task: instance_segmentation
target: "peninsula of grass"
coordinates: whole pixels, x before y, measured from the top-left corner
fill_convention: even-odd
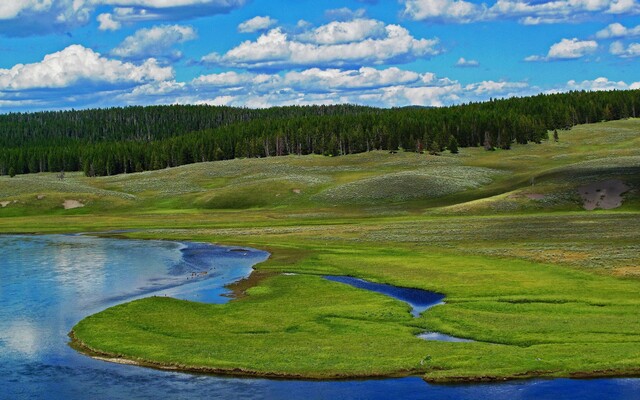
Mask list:
[[[6,233],[100,232],[132,228],[123,237],[204,241],[265,249],[273,255],[269,261],[256,266],[257,276],[236,289],[243,295],[225,305],[202,304],[155,296],[114,307],[81,320],[72,330],[73,345],[96,357],[154,367],[226,374],[313,379],[330,379],[418,375],[435,382],[471,381],[539,377],[640,376],[640,119],[578,126],[560,135],[560,140],[490,152],[479,149],[461,149],[461,154],[436,156],[379,152],[342,157],[298,156],[205,163],[158,171],[99,178],[70,174],[61,182],[51,173],[0,179],[0,201],[10,202],[0,210],[0,229]],[[385,296],[323,279],[323,275],[346,275],[384,283],[445,293],[447,302],[414,319],[407,304]],[[620,181],[630,188],[622,194],[623,203],[617,209],[586,211],[577,188],[610,180]],[[428,330],[474,340],[471,344],[425,341],[416,336]],[[65,211],[60,205],[66,200],[77,200],[86,207]]]

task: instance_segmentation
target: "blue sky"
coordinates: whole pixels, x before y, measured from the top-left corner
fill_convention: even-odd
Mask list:
[[[640,88],[640,0],[490,0],[483,2],[464,0],[312,0],[11,0],[0,3],[0,113],[38,110],[180,103],[264,107],[294,104],[356,103],[385,107],[412,105],[439,106],[494,98],[578,90],[602,90]]]

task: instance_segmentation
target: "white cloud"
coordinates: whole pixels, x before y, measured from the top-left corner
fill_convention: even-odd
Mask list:
[[[640,43],[632,43],[625,47],[623,43],[619,41],[611,43],[610,49],[610,53],[617,56],[624,58],[631,58],[640,56]]]
[[[32,0],[13,0],[7,1],[0,2],[0,20],[14,19],[21,14],[27,12],[39,12],[46,11],[52,7],[52,1]]]
[[[463,57],[459,58],[455,65],[456,67],[467,68],[471,68],[478,67],[480,63],[476,60],[468,60]]]
[[[238,87],[242,88],[246,86],[263,85],[272,80],[281,81],[280,75],[257,74],[251,73],[239,73],[234,71],[230,71],[217,74],[203,75],[196,78],[192,81],[193,85],[197,87],[233,88]]]
[[[445,78],[440,78],[432,73],[419,73],[393,67],[384,69],[364,68],[350,70],[313,68],[301,71],[293,71],[285,73],[266,74],[229,72],[201,76],[195,79],[186,87],[177,89],[172,98],[177,99],[182,102],[199,102],[239,106],[262,107],[297,104],[322,104],[355,103],[386,107],[412,105],[438,106],[452,104],[462,101],[476,101],[494,97],[530,94],[536,91],[525,82],[485,81],[464,86],[458,82]],[[159,86],[157,82],[146,86]]]
[[[492,81],[482,81],[482,82],[471,84],[465,86],[465,91],[474,93],[479,96],[484,96],[499,93],[506,97],[510,97],[525,89],[529,89],[529,84],[525,82]]]
[[[548,59],[576,59],[592,53],[597,49],[598,45],[596,41],[581,41],[576,38],[571,39],[563,39],[558,43],[552,45],[547,55]]]
[[[607,12],[611,14],[625,14],[638,13],[640,6],[636,0],[617,0],[612,2]]]
[[[553,0],[549,1],[517,0],[497,0],[492,4],[478,3],[462,0],[400,0],[404,5],[404,15],[414,20],[442,22],[463,23],[509,19],[514,19],[523,24],[533,25],[538,24],[563,23],[590,18],[595,18],[603,13],[616,14],[635,14],[640,12],[640,6],[637,0]]]
[[[150,59],[139,65],[108,59],[88,48],[78,45],[72,45],[61,51],[47,55],[41,62],[29,64],[18,64],[10,69],[0,69],[0,91],[11,91],[37,89],[65,88],[88,82],[96,84],[108,84],[112,85],[125,84],[137,84],[155,81],[163,81],[173,77],[173,69],[169,67],[162,67],[157,64],[156,60]]]
[[[182,53],[173,49],[174,45],[196,39],[197,35],[192,26],[170,25],[162,25],[150,28],[140,29],[131,36],[127,37],[119,46],[112,50],[111,54],[118,57],[130,59],[144,59],[152,57],[163,58],[178,59],[182,57]]]
[[[478,20],[483,19],[483,15],[487,12],[486,5],[480,5],[462,0],[404,0],[405,7],[404,14],[414,20],[438,20],[450,22],[466,23]]]
[[[6,0],[0,2],[0,34],[12,36],[24,36],[57,32],[65,32],[72,27],[83,25],[90,21],[93,13],[100,7],[104,12],[99,15],[100,29],[107,30],[115,30],[120,24],[133,22],[155,20],[181,20],[229,12],[234,9],[244,6],[249,0],[91,0]]]
[[[366,10],[362,8],[355,10],[353,10],[347,7],[341,7],[343,8],[330,9],[325,12],[325,17],[330,20],[335,21],[346,21],[354,19],[363,18],[366,14]]]
[[[638,88],[640,82],[636,82],[630,85],[629,85],[623,81],[611,81],[605,77],[600,77],[594,80],[586,80],[579,82],[572,80],[568,82],[564,91],[582,90],[589,91],[601,91],[620,90],[624,90]]]
[[[604,29],[596,33],[596,37],[600,39],[619,38],[631,37],[640,36],[640,25],[633,28],[628,28],[619,23],[612,23]]]
[[[222,55],[213,52],[202,58],[203,62],[222,66],[255,69],[313,66],[320,67],[329,66],[334,67],[405,62],[436,55],[441,51],[436,48],[438,39],[416,39],[404,28],[398,25],[385,25],[374,20],[355,20],[348,22],[333,22],[313,30],[308,30],[297,35],[292,35],[279,28],[274,29],[262,35],[255,41],[246,41]]]
[[[298,90],[309,90],[314,91],[331,89],[354,90],[377,88],[400,85],[405,85],[417,83],[421,81],[422,76],[416,72],[403,70],[393,67],[382,70],[366,67],[355,70],[324,69],[314,68],[299,72],[290,72],[285,74],[283,82],[285,86],[289,86],[294,87]]]
[[[266,30],[277,24],[277,20],[273,19],[268,16],[257,16],[253,18],[243,22],[238,25],[238,31],[242,33],[251,33]]]
[[[568,60],[578,59],[593,53],[597,50],[598,46],[597,42],[592,40],[586,41],[582,41],[576,38],[571,39],[563,39],[559,42],[552,45],[549,50],[546,56],[533,55],[524,59],[528,62],[545,61]]]
[[[382,39],[388,34],[384,23],[380,21],[369,19],[357,19],[344,22],[334,21],[310,31],[305,32],[296,36],[297,40],[304,42],[322,45],[343,44],[357,42],[369,39]]]
[[[108,30],[115,31],[121,28],[121,23],[113,19],[112,14],[106,13],[98,15],[97,20],[99,23],[99,30],[107,31]]]

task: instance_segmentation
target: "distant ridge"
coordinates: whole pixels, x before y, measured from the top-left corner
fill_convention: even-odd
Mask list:
[[[316,106],[296,106],[261,109],[184,105],[117,108],[91,110],[8,114],[0,116],[0,175],[10,175],[54,171],[84,171],[87,176],[99,176],[159,169],[193,163],[247,157],[317,154],[336,156],[378,150],[427,152],[436,154],[451,146],[457,147],[482,146],[489,150],[496,148],[509,149],[512,143],[539,142],[548,138],[548,131],[570,128],[577,124],[622,119],[637,116],[640,111],[640,90],[602,92],[573,92],[561,94],[548,94],[437,108],[417,106],[389,109],[383,109],[354,105]]]

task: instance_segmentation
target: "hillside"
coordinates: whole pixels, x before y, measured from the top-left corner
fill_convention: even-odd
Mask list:
[[[0,210],[4,216],[32,215],[54,213],[58,215],[133,211],[138,212],[156,212],[160,210],[243,210],[242,214],[266,212],[291,216],[311,211],[318,214],[339,216],[343,214],[379,216],[428,212],[450,214],[499,212],[580,211],[583,207],[578,188],[612,180],[624,182],[624,200],[619,210],[634,210],[638,205],[638,170],[640,162],[640,119],[620,121],[579,126],[561,133],[558,143],[550,139],[540,144],[515,145],[509,150],[486,151],[480,148],[463,148],[458,155],[444,152],[440,155],[379,151],[340,157],[327,157],[319,155],[275,157],[263,159],[239,159],[195,164],[156,171],[97,178],[86,177],[81,173],[66,173],[61,180],[58,174],[46,173],[0,178],[0,201],[6,206]],[[64,200],[76,200],[86,207],[64,211]]]
[[[132,107],[95,110],[0,115],[0,175],[16,175],[41,172],[83,171],[86,176],[105,176],[162,169],[201,162],[292,155],[310,155],[344,156],[377,150],[439,153],[448,148],[473,147],[508,149],[514,144],[539,143],[548,138],[549,131],[566,130],[577,124],[636,117],[640,104],[640,90],[604,92],[575,92],[509,99],[430,109],[419,108],[381,109],[348,105],[292,107],[252,110],[241,108],[198,106]]]

